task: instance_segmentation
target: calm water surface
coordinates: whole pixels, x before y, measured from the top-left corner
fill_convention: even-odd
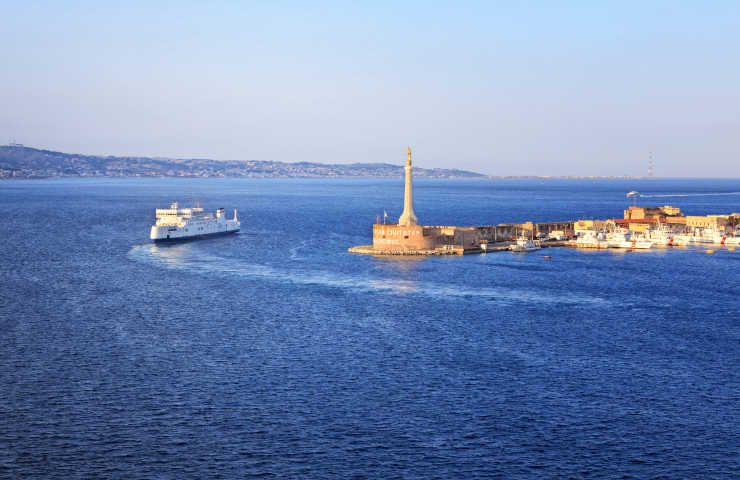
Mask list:
[[[408,260],[374,258],[345,253],[348,246],[370,243],[370,223],[385,209],[395,216],[401,211],[402,182],[369,180],[75,180],[0,182],[0,477],[7,478],[351,478],[737,478],[740,462],[740,251],[707,255],[693,248],[639,252],[548,250],[553,259],[508,253]],[[554,181],[418,181],[415,213],[428,224],[486,224],[621,216],[628,190],[684,196],[646,198],[642,203],[673,203],[689,214],[740,211],[740,180]],[[146,241],[155,208],[198,198],[207,209],[238,207],[244,228],[239,235],[161,247]]]

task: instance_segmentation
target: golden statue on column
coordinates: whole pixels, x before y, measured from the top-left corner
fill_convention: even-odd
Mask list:
[[[412,173],[411,150],[408,146],[407,153],[407,159],[405,167],[405,181],[404,204],[404,208],[398,222],[398,226],[406,226],[417,225],[418,221],[413,209],[412,180]]]

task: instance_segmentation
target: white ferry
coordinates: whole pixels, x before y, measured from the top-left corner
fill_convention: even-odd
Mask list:
[[[190,239],[214,235],[218,235],[237,232],[240,230],[240,223],[237,216],[237,212],[235,208],[233,219],[227,219],[224,209],[220,208],[213,214],[204,213],[204,209],[198,206],[186,208],[179,208],[178,203],[174,201],[169,208],[156,209],[156,223],[151,227],[150,238],[156,242],[161,241],[170,241]]]

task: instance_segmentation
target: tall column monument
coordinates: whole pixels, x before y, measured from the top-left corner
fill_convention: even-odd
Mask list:
[[[418,221],[413,209],[412,180],[412,174],[411,151],[410,147],[407,148],[407,159],[405,167],[405,181],[404,204],[403,211],[399,218],[398,225],[401,226],[408,226],[417,225]]]

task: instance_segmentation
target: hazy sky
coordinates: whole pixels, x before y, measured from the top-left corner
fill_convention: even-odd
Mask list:
[[[404,162],[406,144],[414,148],[416,165],[427,167],[460,167],[495,174],[644,174],[651,150],[659,176],[740,176],[740,1],[490,2],[366,2],[364,7],[342,2],[180,2],[123,2],[118,7],[97,2],[0,2],[0,144],[12,140],[29,145],[80,153],[335,162]]]

